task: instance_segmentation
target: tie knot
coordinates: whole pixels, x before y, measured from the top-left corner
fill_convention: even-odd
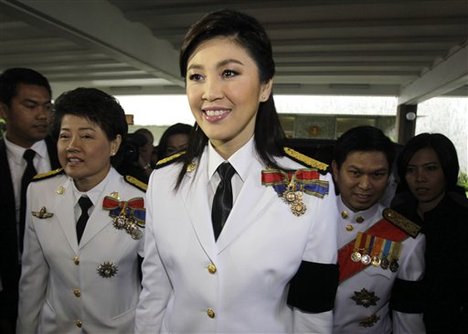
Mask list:
[[[217,171],[222,181],[229,181],[235,173],[235,170],[232,165],[228,162],[225,162],[218,166]]]
[[[93,205],[91,201],[88,197],[82,196],[78,201],[78,203],[82,211],[83,212],[87,212],[92,205]]]
[[[31,149],[26,149],[23,155],[23,157],[28,163],[32,163],[33,160],[36,153],[35,151]]]

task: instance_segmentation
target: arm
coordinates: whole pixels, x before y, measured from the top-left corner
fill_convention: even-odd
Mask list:
[[[419,235],[414,241],[411,248],[406,250],[408,255],[398,272],[398,276],[394,284],[390,304],[392,310],[393,320],[393,333],[397,334],[402,333],[425,333],[425,327],[423,322],[422,305],[422,291],[421,280],[424,274],[424,262],[425,240],[424,235]]]
[[[24,247],[22,257],[22,273],[19,285],[19,302],[17,326],[17,332],[21,334],[26,333],[35,333],[37,330],[41,310],[45,301],[49,271],[48,265],[44,256],[40,242],[37,236],[31,214],[26,214],[24,242]],[[27,213],[31,212],[31,208],[30,204],[32,200],[33,190],[29,186],[27,196]]]
[[[328,173],[327,178],[329,182],[329,194],[322,199],[316,199],[317,203],[314,208],[310,208],[310,216],[313,222],[309,231],[308,241],[303,256],[303,261],[296,275],[291,282],[288,303],[293,306],[294,318],[293,329],[294,333],[331,333],[332,329],[333,317],[332,311],[338,282],[337,251],[337,212],[335,194],[331,177]]]
[[[150,187],[153,183],[151,178],[149,188],[147,194],[147,217],[144,246],[144,259],[142,265],[143,280],[142,281],[142,288],[136,313],[135,326],[135,333],[151,333],[160,332],[163,319],[168,301],[172,292],[172,287],[168,276],[160,257],[156,243],[154,227],[155,223],[155,217],[152,211],[153,207],[153,187]]]

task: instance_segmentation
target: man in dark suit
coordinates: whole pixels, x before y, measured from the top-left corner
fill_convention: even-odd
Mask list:
[[[25,68],[12,68],[4,71],[0,76],[0,116],[6,120],[6,132],[0,139],[0,202],[2,206],[0,215],[0,333],[14,333],[17,313],[18,299],[18,283],[21,265],[21,256],[23,232],[21,208],[24,204],[21,199],[26,184],[24,174],[27,169],[40,173],[48,171],[59,167],[55,144],[52,139],[48,137],[51,117],[51,88],[47,79],[39,73],[33,70]],[[30,163],[33,167],[28,166],[28,162],[24,156],[28,149],[34,151]]]

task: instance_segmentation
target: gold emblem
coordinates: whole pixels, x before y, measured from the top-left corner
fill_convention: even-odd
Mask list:
[[[110,198],[111,197],[117,200],[120,200],[120,196],[118,192],[111,192],[110,194]]]
[[[351,260],[354,262],[360,262],[361,260],[362,255],[357,251],[356,251],[351,254]]]
[[[56,193],[60,195],[61,195],[63,194],[65,190],[63,186],[59,186],[58,188],[57,186]]]
[[[188,164],[186,168],[186,171],[189,173],[194,172],[197,166],[198,165],[194,162],[192,162]]]
[[[375,296],[375,293],[369,291],[364,288],[360,291],[354,291],[354,295],[350,298],[355,301],[357,305],[361,305],[366,308],[377,305],[377,301],[381,299],[377,296]]]
[[[354,230],[354,227],[350,224],[349,224],[345,227],[347,232],[348,230],[350,232]]]
[[[291,210],[294,215],[299,216],[303,215],[306,211],[306,207],[304,203],[301,201],[300,200],[293,202],[291,205]]]
[[[37,213],[37,211],[33,211],[31,212],[33,216],[38,218],[41,219],[45,219],[49,218],[53,216],[53,213],[47,212],[47,211],[46,207],[42,207]]]
[[[373,256],[372,259],[371,263],[372,265],[377,267],[380,266],[381,262],[381,259],[377,256]]]
[[[341,213],[341,217],[344,219],[348,218],[349,216],[348,212],[346,211],[342,211]]]
[[[100,276],[106,278],[110,278],[116,275],[117,271],[118,271],[118,267],[111,262],[104,262],[98,266],[97,270]]]

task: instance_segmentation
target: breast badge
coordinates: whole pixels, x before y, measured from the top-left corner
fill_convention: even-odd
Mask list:
[[[46,219],[52,217],[54,214],[50,212],[47,212],[47,211],[46,207],[42,207],[39,211],[31,211],[32,215],[40,219]]]
[[[145,228],[145,216],[144,199],[140,197],[133,198],[127,201],[120,201],[117,199],[113,196],[106,196],[103,201],[103,207],[105,210],[109,210],[109,216],[113,218],[113,226],[119,230],[125,230],[133,239],[137,240],[142,238],[143,234],[140,228]]]
[[[275,169],[267,169],[262,171],[261,179],[264,186],[272,186],[278,195],[285,203],[289,205],[292,213],[296,216],[300,216],[304,214],[307,208],[303,201],[303,195],[306,194],[315,196],[321,198],[328,194],[328,182],[326,181],[320,180],[319,172],[315,169],[300,169],[296,171],[287,172]]]
[[[360,291],[355,291],[353,296],[350,298],[355,301],[357,305],[361,305],[366,308],[377,305],[377,301],[381,299],[380,298],[376,296],[374,292],[369,292],[364,288]]]
[[[100,276],[104,278],[109,278],[113,277],[117,274],[118,270],[118,267],[111,262],[104,262],[98,266],[97,271]]]

